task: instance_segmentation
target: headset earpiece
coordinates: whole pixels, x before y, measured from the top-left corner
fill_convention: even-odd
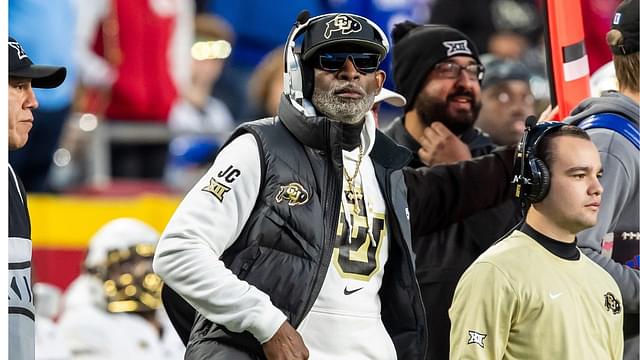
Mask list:
[[[515,176],[513,182],[516,186],[515,196],[519,198],[524,206],[528,203],[535,203],[543,200],[549,192],[551,175],[549,169],[543,160],[537,157],[537,146],[544,137],[560,129],[564,124],[560,122],[549,122],[536,125],[534,121],[527,120],[527,125],[524,133],[517,150],[514,168]]]
[[[285,95],[290,95],[293,99],[297,100],[301,100],[303,97],[303,93],[298,89],[302,89],[303,82],[301,73],[302,71],[302,65],[301,60],[299,55],[294,53],[293,47],[287,47],[286,57],[287,71],[283,74],[285,75],[284,84],[289,85],[284,87],[284,91]]]
[[[549,192],[550,182],[550,173],[545,163],[541,159],[534,157],[529,160],[529,164],[531,171],[532,182],[531,182],[529,191],[526,192],[526,197],[532,204],[543,200]]]

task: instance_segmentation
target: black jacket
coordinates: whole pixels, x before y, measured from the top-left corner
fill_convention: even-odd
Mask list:
[[[516,224],[521,218],[518,202],[514,200],[509,200],[497,206],[466,218],[462,222],[457,222],[442,230],[428,234],[419,234],[414,227],[431,218],[420,212],[412,212],[416,224],[412,228],[418,280],[427,315],[429,340],[428,359],[449,359],[449,339],[450,323],[448,312],[458,280],[466,268],[485,250]],[[420,146],[406,131],[402,118],[396,118],[384,132],[401,145],[408,147],[415,155],[409,166],[416,168],[423,166],[416,153]],[[488,154],[496,148],[489,137],[475,128],[471,128],[461,136],[461,140],[468,145],[473,158]],[[481,183],[471,179],[469,185],[473,192],[482,192],[489,191],[500,182],[505,185],[509,180],[492,177],[488,179],[497,183]],[[460,198],[464,204],[477,194],[473,194]],[[408,185],[410,197],[408,203],[413,203],[412,186]],[[484,176],[494,173],[488,168]]]

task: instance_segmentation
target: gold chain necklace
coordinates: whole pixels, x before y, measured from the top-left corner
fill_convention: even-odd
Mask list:
[[[345,178],[347,182],[347,198],[354,203],[354,211],[356,215],[360,213],[359,202],[363,197],[362,193],[359,189],[354,186],[354,181],[359,173],[360,167],[364,154],[363,147],[360,143],[358,158],[356,162],[354,175],[352,176],[349,175],[345,167],[343,167]]]

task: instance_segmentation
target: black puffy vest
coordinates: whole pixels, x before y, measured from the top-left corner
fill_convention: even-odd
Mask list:
[[[297,327],[311,308],[322,286],[331,258],[339,215],[342,184],[341,149],[327,142],[325,147],[304,146],[306,136],[332,138],[331,133],[341,126],[324,118],[312,118],[325,125],[316,124],[320,131],[304,134],[296,131],[315,127],[288,126],[293,121],[305,121],[298,118],[288,118],[281,108],[281,121],[275,117],[243,124],[232,136],[229,141],[244,133],[252,133],[257,140],[261,153],[263,173],[260,192],[253,210],[239,237],[230,248],[225,251],[221,259],[232,272],[269,295],[274,305],[284,312],[292,326]],[[394,343],[399,359],[423,359],[426,346],[426,322],[416,280],[410,244],[410,233],[407,212],[406,189],[400,169],[409,157],[409,153],[378,132],[371,156],[387,207],[390,239],[390,253],[380,294],[382,302],[382,320]],[[198,314],[190,336],[186,359],[231,358],[238,355],[225,348],[224,344],[251,354],[246,358],[263,358],[261,346],[253,336],[247,332],[240,334],[231,332]]]

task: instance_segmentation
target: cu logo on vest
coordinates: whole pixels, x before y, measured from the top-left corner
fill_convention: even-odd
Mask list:
[[[275,198],[277,203],[281,203],[283,201],[288,201],[288,206],[295,206],[302,205],[308,202],[309,199],[309,195],[307,191],[300,183],[293,182],[286,185],[280,186],[280,189],[278,193]]]

